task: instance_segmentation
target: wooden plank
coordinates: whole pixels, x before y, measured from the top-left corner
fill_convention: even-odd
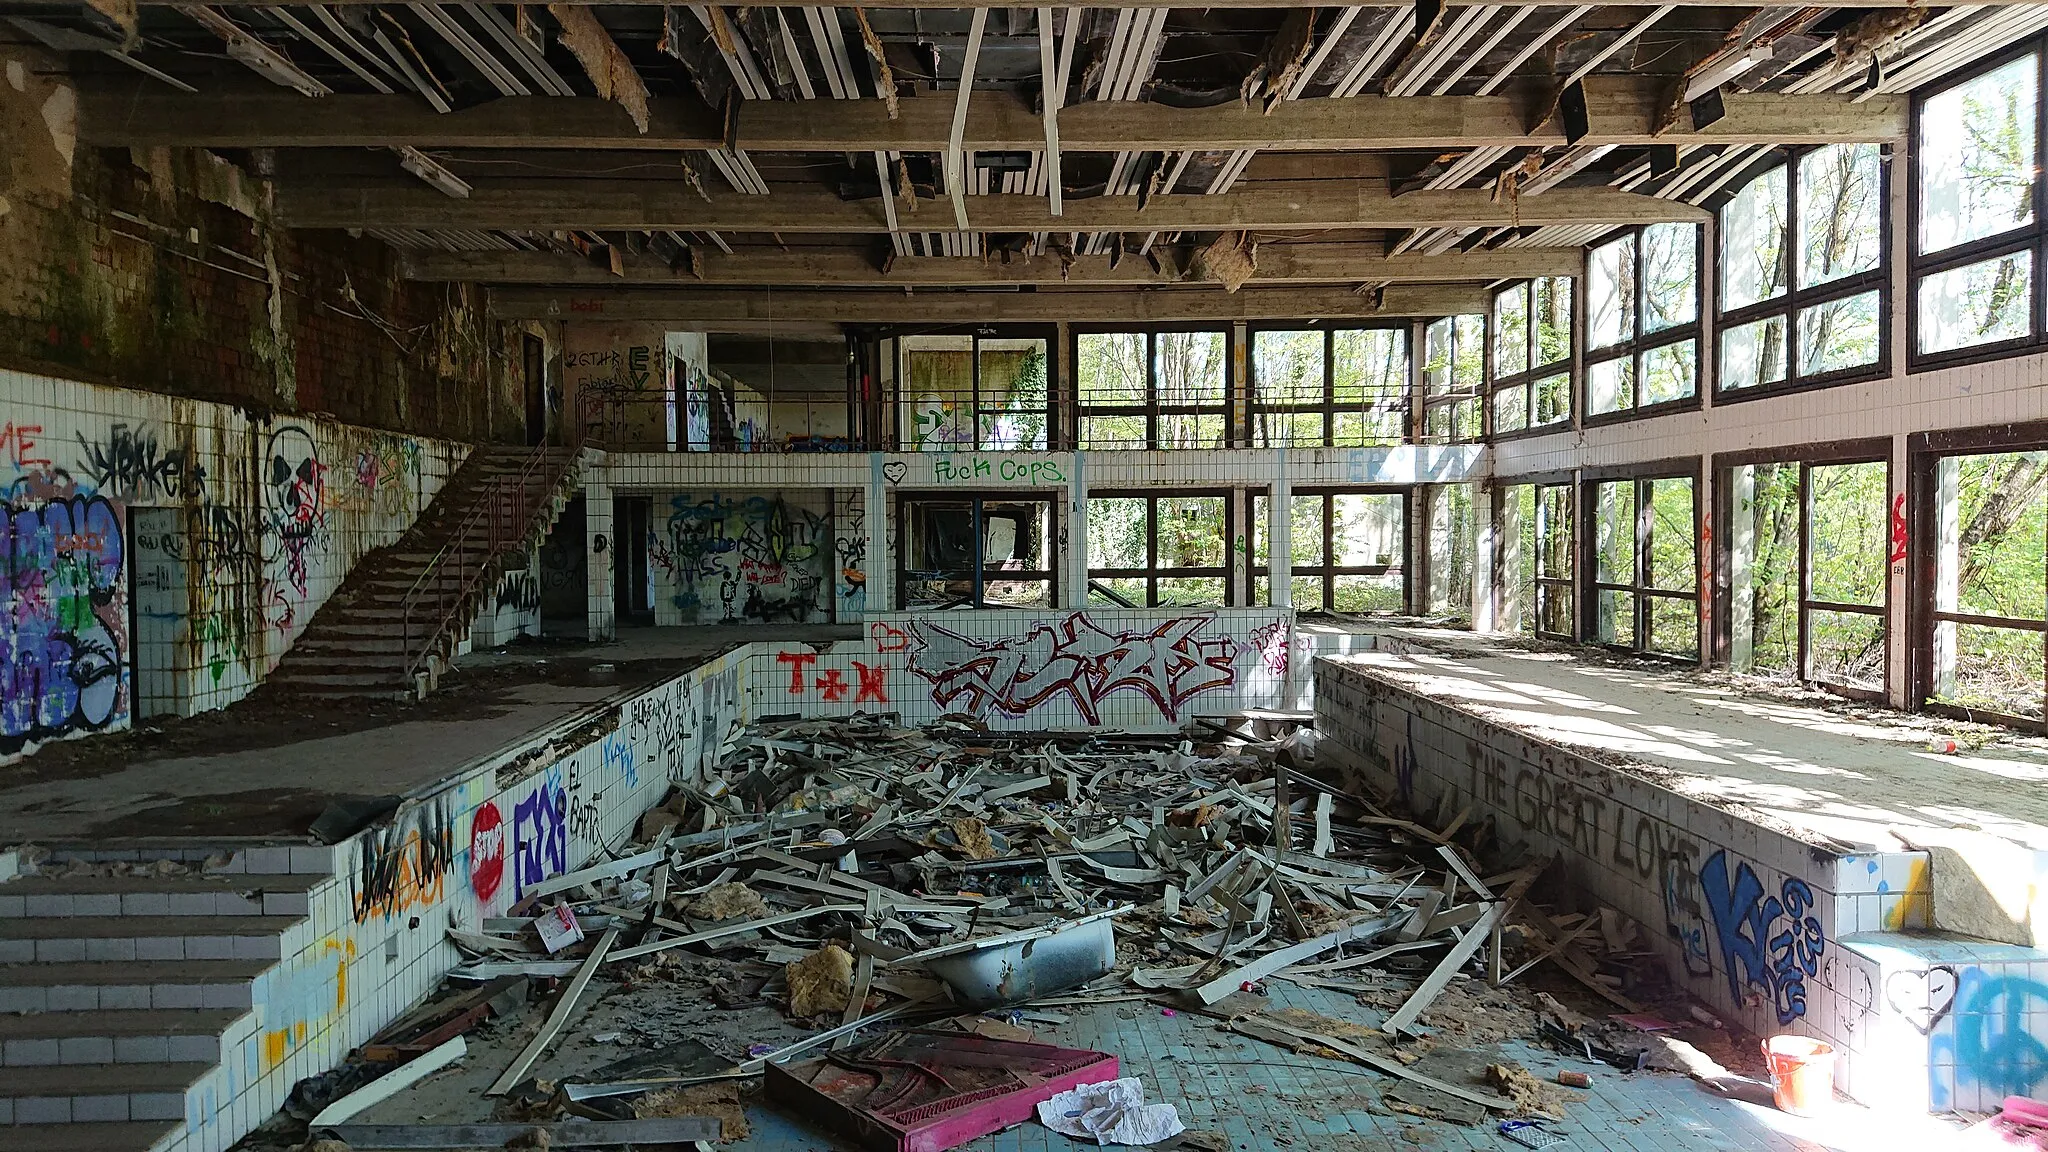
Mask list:
[[[598,880],[619,877],[644,867],[652,866],[664,860],[668,854],[667,848],[654,848],[634,855],[585,868],[542,881],[525,892],[522,898],[544,897]]]
[[[670,1144],[720,1140],[722,1124],[712,1117],[672,1117],[621,1121],[568,1121],[549,1124],[513,1123],[488,1123],[449,1125],[346,1125],[333,1128],[330,1134],[354,1149],[388,1150],[502,1148],[523,1137],[531,1137],[538,1131],[546,1132],[546,1143],[534,1143],[532,1147],[614,1147],[643,1144]]]
[[[533,1064],[558,1035],[574,1011],[576,1003],[618,938],[621,929],[614,927],[605,932],[561,994],[548,1018],[507,1069],[484,1093],[488,1096],[501,1096],[522,1081]]]
[[[649,100],[649,130],[641,134],[623,107],[594,97],[512,96],[438,114],[411,95],[329,95],[311,116],[302,96],[261,90],[179,95],[124,80],[95,83],[80,92],[80,138],[98,146],[239,148],[270,147],[692,151],[726,146],[723,122],[693,97]],[[1175,149],[1329,152],[1563,145],[1563,127],[1557,118],[1537,119],[1548,89],[1530,83],[1500,95],[1314,98],[1284,102],[1267,111],[1234,103],[1208,108],[1179,108],[1151,102],[1093,101],[1073,104],[1044,117],[1007,92],[978,91],[964,125],[963,148],[987,151],[1042,151],[1052,122],[1062,151],[1082,152]],[[1586,78],[1589,133],[1579,145],[1639,146],[1652,143],[1789,144],[1884,142],[1905,139],[1909,102],[1904,94],[1879,94],[1856,104],[1853,94],[1725,93],[1723,119],[1697,130],[1686,117],[1660,135],[1661,77],[1595,76]],[[740,150],[787,152],[943,151],[950,145],[952,102],[942,99],[905,99],[894,119],[880,98],[838,101],[746,101],[737,110],[734,142]]]
[[[1547,859],[1526,867],[1500,899],[1489,904],[1485,912],[1414,992],[1381,1026],[1382,1031],[1393,1034],[1409,1029],[1449,982],[1490,938],[1494,926],[1521,897],[1551,862]]]
[[[458,1035],[390,1072],[327,1105],[310,1121],[310,1127],[317,1128],[338,1124],[370,1107],[387,1099],[463,1058],[467,1051],[465,1040]]]
[[[1514,1105],[1505,1098],[1484,1096],[1419,1072],[1401,1063],[1339,1038],[1293,1028],[1262,1016],[1253,1016],[1230,1021],[1227,1026],[1232,1031],[1297,1052],[1305,1045],[1330,1049],[1383,1073],[1424,1086],[1495,1112],[1512,1113]]]
[[[1255,982],[1287,966],[1321,954],[1341,944],[1357,941],[1370,941],[1400,923],[1405,918],[1404,914],[1368,921],[1359,921],[1322,936],[1270,952],[1248,963],[1223,973],[1188,992],[1203,1004],[1213,1004],[1235,991],[1245,982]]]
[[[609,960],[625,960],[679,946],[704,942],[819,915],[836,912],[859,912],[863,905],[850,903],[834,903],[773,915],[763,918],[723,925],[708,930],[693,930],[687,925],[657,917],[654,923],[672,931],[681,931],[684,935],[618,950],[609,956]]]

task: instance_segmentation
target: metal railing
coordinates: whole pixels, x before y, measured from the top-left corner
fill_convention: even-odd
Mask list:
[[[497,477],[484,486],[449,536],[402,598],[401,684],[409,688],[442,639],[458,626],[461,617],[497,575],[495,561],[507,551],[523,546],[533,526],[536,511],[557,496],[550,488],[530,493],[530,485],[564,449],[541,444],[528,453],[515,477]],[[585,421],[573,421],[560,467],[565,469],[583,445]]]
[[[725,393],[691,391],[672,396],[663,392],[589,392],[581,396],[582,430],[590,442],[613,451],[727,453],[828,453],[866,450],[850,433],[850,410],[845,396],[818,394],[764,398],[733,404]]]

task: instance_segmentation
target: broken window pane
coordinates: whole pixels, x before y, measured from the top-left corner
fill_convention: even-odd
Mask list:
[[[1806,288],[1879,267],[1881,244],[1881,162],[1878,144],[1839,144],[1826,146],[1800,156],[1798,167],[1800,210],[1798,276],[1799,287]]]
[[[1960,612],[2022,620],[2048,620],[2044,594],[2048,594],[2048,538],[2048,451],[1955,457],[1942,463],[1955,469],[1956,525],[1956,592],[1952,606]]]
[[[1528,428],[1528,385],[1518,384],[1493,392],[1493,429],[1496,434],[1512,433]]]
[[[1570,638],[1574,634],[1575,568],[1571,486],[1559,484],[1539,486],[1537,490],[1534,544],[1540,631],[1546,634]]]
[[[1887,491],[1888,466],[1881,461],[1812,467],[1809,477],[1807,544],[1810,570],[1807,582],[1812,600],[1882,607],[1886,598],[1888,542]]]
[[[1744,185],[1720,212],[1721,284],[1723,311],[1734,311],[1779,295],[1787,288],[1784,280],[1787,190],[1785,168],[1781,166],[1764,171]]]
[[[1538,379],[1532,386],[1535,396],[1535,423],[1539,425],[1568,421],[1571,413],[1571,395],[1570,378],[1568,374],[1558,374]]]
[[[1873,291],[1805,308],[1799,312],[1800,351],[1799,370],[1802,375],[1815,375],[1874,364],[1880,356],[1880,293]]]
[[[1731,579],[1731,665],[1740,672],[1797,676],[1800,599],[1799,546],[1801,526],[1800,469],[1797,464],[1758,464],[1729,470],[1734,522],[1730,525]]]
[[[1154,503],[1158,553],[1153,566],[1161,569],[1222,568],[1225,559],[1226,527],[1225,497],[1218,495],[1161,497]]]
[[[1644,575],[1644,586],[1661,590],[1690,591],[1696,587],[1697,573],[1694,486],[1690,476],[1648,481],[1650,510],[1649,539],[1646,553],[1647,569]]]
[[[1273,405],[1320,405],[1324,399],[1324,333],[1318,330],[1258,330],[1251,334],[1253,396],[1258,403]]]
[[[1226,333],[1217,331],[1161,332],[1156,334],[1155,368],[1158,403],[1168,406],[1217,406],[1225,402],[1228,357]]]
[[[2033,218],[2033,187],[2036,176],[2036,110],[2039,58],[2030,54],[1927,98],[1921,106],[1917,148],[1921,191],[1919,252],[1933,253],[2030,223]]]
[[[1364,446],[1404,442],[1409,384],[1406,333],[1397,329],[1375,329],[1339,329],[1332,334],[1331,372],[1334,402],[1337,410],[1333,442],[1338,446]]]
[[[1594,485],[1594,535],[1595,581],[1632,584],[1635,579],[1635,485],[1633,481],[1609,481]]]
[[[1147,501],[1141,498],[1091,497],[1087,502],[1088,565],[1090,569],[1127,569],[1142,570],[1147,567]]]
[[[1588,265],[1588,323],[1587,346],[1594,349],[1608,347],[1632,338],[1635,334],[1635,265],[1636,237],[1632,234],[1592,250]]]
[[[1400,567],[1406,502],[1400,495],[1385,493],[1340,493],[1332,496],[1332,546],[1335,553],[1332,567]]]
[[[1425,394],[1431,397],[1451,393],[1454,389],[1452,366],[1453,359],[1454,326],[1452,318],[1446,317],[1431,322],[1425,329],[1423,374]]]
[[[1787,371],[1786,338],[1787,321],[1783,314],[1724,329],[1721,333],[1719,372],[1722,389],[1739,389],[1779,383],[1785,380]]]
[[[1809,679],[1877,691],[1884,688],[1886,654],[1884,620],[1882,615],[1835,612],[1815,609],[1807,614]]]
[[[1938,352],[2025,337],[2031,332],[2032,252],[2020,251],[1923,277],[1918,284],[1919,351]]]
[[[1145,334],[1141,333],[1083,333],[1078,336],[1076,373],[1079,400],[1082,404],[1141,405],[1146,402]]]
[[[978,417],[978,447],[985,450],[1044,450],[1047,446],[1048,413],[1047,408],[1046,340],[983,338],[976,340],[978,371],[976,390]]]
[[[1953,673],[1937,694],[1942,702],[2026,718],[2043,718],[2042,670],[2044,666],[2043,633],[1951,622],[1937,624],[1937,646],[1951,649],[1954,655]]]

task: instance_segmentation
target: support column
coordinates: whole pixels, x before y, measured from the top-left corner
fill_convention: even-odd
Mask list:
[[[1274,449],[1274,463],[1268,507],[1269,604],[1274,607],[1291,608],[1291,479],[1288,472],[1287,448]]]
[[[1497,518],[1492,513],[1496,495],[1489,485],[1469,484],[1471,494],[1470,502],[1473,530],[1473,573],[1470,594],[1472,630],[1482,633],[1496,631],[1497,582],[1495,577],[1498,534]],[[1484,516],[1479,514],[1483,507],[1489,514]]]
[[[1747,673],[1754,665],[1755,551],[1755,466],[1745,465],[1730,469],[1729,475],[1731,520],[1728,529],[1728,587],[1730,631],[1728,652],[1730,670]]]
[[[1939,610],[1954,610],[1958,607],[1961,569],[1959,469],[1952,458],[1938,461],[1933,471],[1934,482],[1933,539],[1921,542],[1921,546],[1934,548],[1934,607]],[[1939,697],[1954,693],[1957,656],[1957,626],[1953,624],[1934,624],[1930,647],[1932,692]],[[1902,629],[1896,636],[1894,647],[1903,648],[1910,639]]]
[[[1056,560],[1062,575],[1058,605],[1063,608],[1080,609],[1088,604],[1087,486],[1085,476],[1085,453],[1078,451],[1072,452],[1063,529],[1059,534],[1058,546],[1060,554]]]
[[[895,566],[888,550],[888,531],[895,515],[888,503],[889,492],[884,469],[884,453],[870,452],[870,472],[865,491],[863,564],[866,613],[892,612],[898,604],[894,582]]]
[[[614,584],[615,540],[612,495],[608,484],[599,469],[587,472],[583,487],[585,515],[587,600],[586,605],[586,638],[592,642],[616,639],[616,617]]]
[[[1495,569],[1494,589],[1495,605],[1494,631],[1514,634],[1524,629],[1524,612],[1534,613],[1534,604],[1523,604],[1521,593],[1525,584],[1525,566],[1535,559],[1522,553],[1523,528],[1521,503],[1510,496],[1513,489],[1498,488],[1494,494],[1496,528],[1495,533],[1500,560]]]
[[[1909,458],[1907,437],[1902,434],[1893,437],[1890,455],[1887,513],[1889,519],[1886,628],[1888,638],[1885,684],[1888,705],[1903,710],[1912,707],[1909,658],[1910,580],[1909,524],[1911,520],[1908,494]],[[1947,471],[1949,478],[1937,496],[1938,520],[1945,528],[1935,541],[1913,543],[1937,543],[1951,539],[1947,532],[1956,526],[1953,469],[1939,469],[1937,475]],[[1935,661],[1935,668],[1953,670],[1953,637],[1948,643],[1938,645],[1945,653]],[[1952,572],[1955,562],[1947,548],[1940,550],[1944,572]],[[1945,586],[1938,577],[1937,590]],[[1952,578],[1945,585],[1954,588]]]

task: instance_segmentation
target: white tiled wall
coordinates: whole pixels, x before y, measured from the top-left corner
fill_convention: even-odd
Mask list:
[[[141,695],[153,711],[188,713],[224,706],[246,694],[277,661],[360,556],[400,536],[467,453],[466,446],[293,416],[259,419],[231,406],[0,370],[0,466],[12,543],[76,595],[51,601],[51,613],[25,606],[21,587],[0,589],[14,609],[0,614],[0,646],[12,671],[0,684],[0,764],[45,740],[126,726]],[[52,675],[37,676],[33,663],[64,653]]]

